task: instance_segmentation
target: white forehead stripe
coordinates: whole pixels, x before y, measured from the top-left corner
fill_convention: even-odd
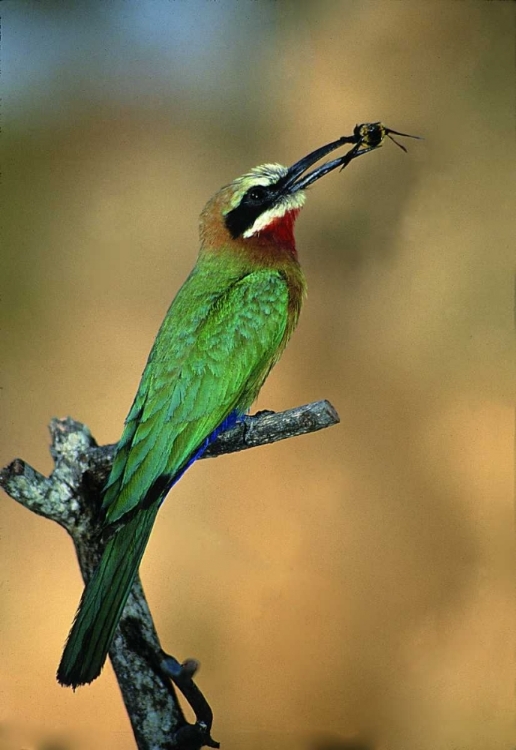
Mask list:
[[[288,168],[279,164],[263,164],[252,169],[247,173],[236,179],[230,184],[233,188],[233,193],[230,204],[224,213],[227,213],[238,206],[243,196],[249,188],[257,185],[267,187],[276,182],[288,173]]]
[[[245,182],[250,181],[254,184],[267,186],[281,178],[286,176],[288,172],[288,167],[276,163],[272,164],[265,164],[252,168],[249,173],[237,180]]]
[[[251,227],[246,230],[243,234],[243,238],[249,238],[263,230],[275,220],[281,218],[289,211],[298,210],[304,205],[305,199],[304,191],[300,191],[293,194],[282,197],[269,209],[259,215]]]

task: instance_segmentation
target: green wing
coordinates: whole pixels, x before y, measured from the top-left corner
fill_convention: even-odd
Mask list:
[[[277,271],[266,269],[253,272],[227,285],[224,291],[216,294],[202,293],[204,280],[192,274],[178,294],[167,314],[150,355],[134,402],[126,421],[104,497],[108,524],[115,521],[144,501],[150,488],[164,475],[172,477],[180,471],[203,442],[235,409],[245,412],[254,400],[268,373],[283,349],[287,327],[288,287],[284,277]]]

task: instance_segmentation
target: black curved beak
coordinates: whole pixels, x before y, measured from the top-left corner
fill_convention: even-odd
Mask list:
[[[392,134],[404,137],[420,139],[420,137],[398,132],[386,127],[380,122],[375,123],[366,123],[356,126],[351,136],[344,136],[335,141],[317,149],[300,160],[290,167],[281,187],[285,192],[292,193],[306,188],[320,178],[337,168],[343,169],[354,159],[376,149],[381,146],[384,139],[388,137],[396,143],[402,150],[406,151],[405,147],[393,138]],[[342,156],[325,163],[310,172],[306,173],[308,169],[325,156],[346,144],[354,144],[353,148]]]

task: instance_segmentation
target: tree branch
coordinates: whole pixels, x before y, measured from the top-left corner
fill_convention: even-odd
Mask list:
[[[198,665],[192,659],[182,664],[162,652],[145,596],[138,576],[134,584],[109,653],[128,713],[139,750],[163,750],[167,749],[196,750],[204,746],[219,746],[211,737],[212,712],[206,700],[192,679]],[[0,486],[15,500],[30,510],[58,523],[66,529],[73,539],[83,579],[87,582],[99,561],[103,548],[100,511],[102,491],[113,460],[116,445],[98,446],[86,426],[69,418],[51,420],[51,453],[55,466],[48,479],[21,459],[16,459],[0,472]],[[329,427],[339,422],[338,414],[328,401],[320,401],[279,413],[267,411],[243,418],[233,427],[221,433],[201,458],[213,457],[262,445]],[[197,719],[194,725],[188,724],[181,709],[171,680],[183,693],[194,709]]]

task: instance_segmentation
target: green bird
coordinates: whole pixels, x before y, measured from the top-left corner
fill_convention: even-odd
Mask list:
[[[93,681],[101,672],[160,507],[168,491],[220,431],[246,414],[296,326],[306,290],[305,278],[298,261],[293,232],[294,221],[304,203],[306,187],[335,168],[345,166],[353,159],[377,147],[385,134],[369,141],[355,131],[355,136],[345,137],[319,148],[289,168],[276,164],[260,165],[220,190],[207,204],[200,217],[200,250],[197,263],[169,308],[150,353],[116,453],[103,498],[106,530],[111,533],[99,564],[85,588],[56,676],[60,684],[75,687]],[[356,145],[343,156],[306,171],[327,154],[349,142]]]

